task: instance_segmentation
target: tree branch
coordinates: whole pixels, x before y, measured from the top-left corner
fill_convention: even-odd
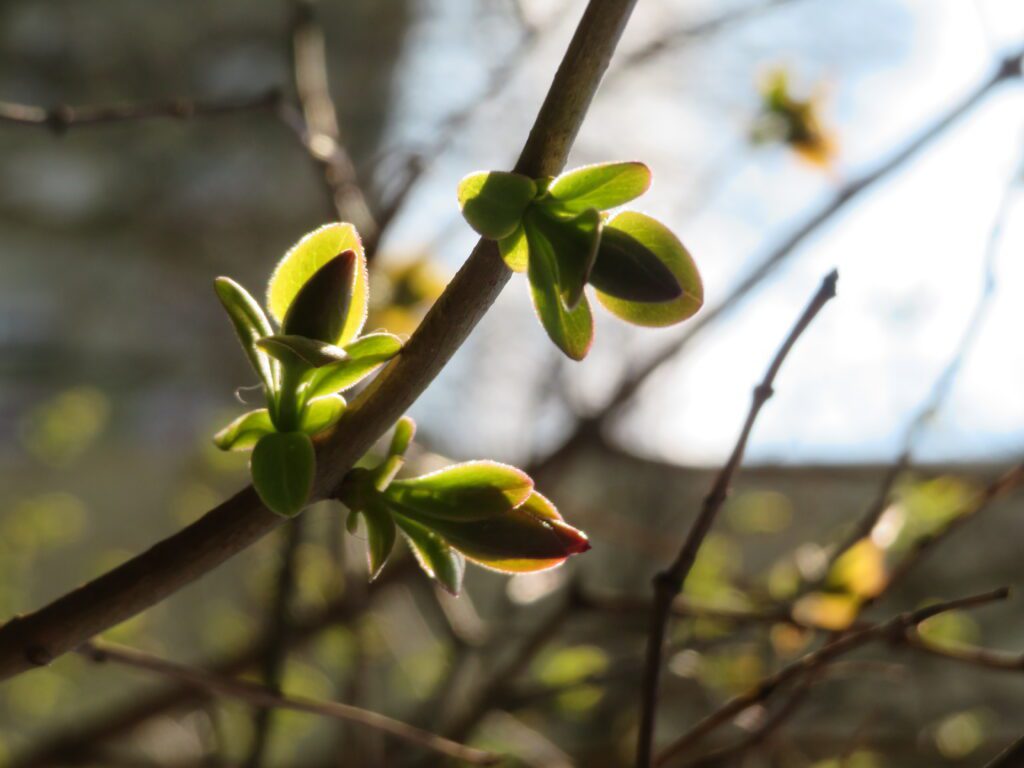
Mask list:
[[[129,732],[141,724],[162,713],[202,700],[204,696],[193,688],[176,683],[170,683],[161,688],[130,700],[91,719],[81,717],[67,733],[50,735],[40,741],[36,747],[16,756],[9,768],[39,768],[56,763],[63,764],[75,757],[92,754],[96,744],[110,740]],[[293,648],[304,644],[329,627],[351,623],[365,612],[370,603],[353,600],[346,594],[334,600],[322,609],[299,617],[293,623],[286,643]],[[259,665],[273,642],[273,638],[265,633],[239,649],[198,666],[220,676],[236,676]],[[411,556],[390,564],[368,588],[372,598],[420,572]]]
[[[993,501],[1009,492],[1024,480],[1024,463],[1002,475],[967,504],[951,523],[927,540],[936,543],[949,535],[962,520],[973,516],[985,508]],[[856,612],[858,616],[890,592],[897,582],[922,560],[916,546],[896,566],[895,573],[899,574],[898,578],[890,577],[881,591],[873,597],[863,601]],[[734,714],[722,714],[722,710],[731,706],[733,702],[729,702],[703,720],[682,739],[688,741],[687,745],[670,748],[680,751],[687,748],[719,726],[729,721]],[[830,647],[864,631],[864,627],[854,624],[843,632],[834,633],[833,638],[822,650],[826,650]],[[754,689],[767,688],[757,701],[765,700],[778,687],[770,684],[773,676],[761,681]],[[908,645],[914,645],[905,632],[891,638]]]
[[[388,734],[414,745],[475,765],[494,765],[502,759],[496,754],[463,745],[374,712],[336,702],[320,701],[302,697],[289,697],[253,683],[216,675],[135,650],[104,642],[93,641],[83,645],[77,652],[95,662],[112,662],[158,674],[217,695],[235,699],[265,708],[278,708],[310,713],[337,720],[356,723]]]
[[[213,569],[284,522],[265,509],[250,485],[186,528],[111,571],[69,593],[34,613],[14,618],[0,629],[0,679],[48,662],[100,632],[148,608]],[[314,500],[332,497],[350,468],[417,398],[433,380],[490,307],[511,275],[490,241],[481,241],[432,308],[400,355],[358,396],[336,427],[319,444]],[[556,74],[515,169],[532,177],[553,175],[560,171],[636,0],[591,0]]]
[[[934,383],[930,393],[906,427],[901,442],[901,450],[895,461],[886,472],[873,503],[841,542],[831,551],[827,565],[823,572],[822,580],[838,559],[858,542],[872,532],[889,503],[896,481],[910,466],[914,449],[920,434],[929,421],[941,410],[963,365],[979,335],[995,292],[996,283],[995,266],[999,241],[1014,189],[1018,182],[1015,174],[1004,189],[988,239],[983,262],[982,289],[960,340],[942,371]],[[803,592],[820,586],[821,580],[806,584]]]
[[[325,37],[316,17],[315,5],[309,0],[291,0],[289,11],[290,64],[293,84],[301,113],[290,117],[283,105],[281,118],[294,127],[310,157],[319,168],[327,194],[331,215],[354,224],[362,237],[368,258],[374,254],[381,231],[358,181],[355,166],[342,141],[336,106],[330,91]]]
[[[1024,735],[1010,745],[990,762],[986,764],[985,768],[1018,768],[1024,760]]]
[[[63,105],[48,109],[39,106],[8,102],[0,102],[0,122],[31,127],[42,127],[60,133],[72,128],[154,119],[175,119],[182,120],[203,117],[217,117],[246,112],[276,109],[281,101],[281,93],[276,87],[250,97],[219,101],[196,100],[183,98],[151,102],[76,106]]]
[[[624,57],[616,70],[616,74],[627,68],[643,64],[668,50],[681,42],[718,32],[724,27],[737,23],[750,20],[760,15],[794,2],[794,0],[763,0],[762,2],[750,3],[697,23],[686,23],[663,32]]]
[[[284,527],[281,545],[281,559],[270,607],[267,633],[268,643],[262,662],[262,678],[264,687],[273,692],[279,692],[284,667],[286,663],[291,622],[290,611],[295,584],[297,552],[301,543],[304,519],[297,518]],[[245,764],[246,768],[257,768],[262,762],[272,725],[272,708],[259,707],[253,717],[253,738]]]
[[[732,719],[745,709],[764,700],[774,692],[791,681],[798,679],[836,658],[874,641],[894,639],[898,641],[909,630],[928,619],[948,611],[970,609],[1006,599],[1009,595],[1009,589],[1001,588],[989,592],[935,604],[913,611],[901,614],[885,622],[843,635],[816,651],[812,652],[785,666],[756,685],[745,693],[734,697],[657,755],[654,764],[660,766],[681,755],[706,735]]]
[[[727,497],[732,478],[741,463],[752,428],[761,409],[773,393],[772,387],[777,374],[793,346],[821,310],[835,295],[838,273],[833,271],[823,281],[820,287],[774,357],[761,383],[754,389],[752,402],[744,425],[728,460],[717,476],[696,519],[693,523],[674,562],[654,578],[655,597],[652,609],[645,668],[642,687],[641,718],[637,744],[636,768],[649,768],[652,762],[656,711],[664,641],[673,601],[680,592],[694,562],[699,549],[717,514]]]

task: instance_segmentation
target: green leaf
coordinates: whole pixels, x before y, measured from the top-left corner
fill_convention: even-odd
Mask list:
[[[421,567],[431,578],[436,579],[450,594],[457,595],[461,588],[465,565],[464,557],[448,545],[442,538],[419,523],[399,515],[395,515],[394,520],[408,542]]]
[[[347,250],[329,261],[317,270],[300,289],[288,308],[282,327],[283,334],[300,336],[326,343],[335,343],[340,337],[346,321],[351,301],[359,259],[353,250]]]
[[[355,277],[351,300],[342,332],[335,343],[343,346],[356,338],[365,322],[368,304],[368,281],[365,258],[361,242],[355,228],[348,223],[334,223],[322,227],[304,236],[279,262],[268,284],[267,304],[273,318],[282,323],[293,300],[312,275],[328,262],[348,250],[352,250],[356,255]]]
[[[384,492],[393,481],[404,464],[405,460],[404,456],[415,434],[415,421],[406,415],[396,425],[388,451],[387,457],[374,471],[374,487],[379,492]]]
[[[300,512],[305,505],[312,489],[315,471],[315,452],[310,436],[300,432],[279,433],[275,432],[261,436],[253,451],[250,466],[254,486],[263,503],[274,513],[290,517]]]
[[[598,260],[590,280],[598,289],[597,298],[611,313],[624,320],[641,326],[662,327],[674,324],[688,318],[698,311],[703,302],[703,291],[700,276],[691,256],[682,244],[668,228],[651,217],[636,212],[625,212],[618,215],[605,225],[601,243],[614,242],[619,232],[637,242],[656,256],[659,261],[670,270],[683,293],[673,300],[656,303],[643,303],[617,298],[594,283],[603,257],[599,252]]]
[[[526,271],[528,266],[529,250],[524,226],[519,225],[512,234],[498,241],[499,253],[506,264],[512,271],[521,273]]]
[[[239,451],[251,449],[262,436],[275,431],[269,413],[267,409],[258,409],[242,415],[215,434],[213,439],[216,446],[222,450],[229,451]]]
[[[389,503],[400,513],[423,522],[434,519],[465,520],[485,519],[508,511],[523,503],[533,490],[533,481],[527,474],[511,466],[491,461],[473,461],[451,466],[424,476],[392,482],[385,493]]]
[[[397,337],[388,333],[367,334],[344,348],[348,359],[318,369],[308,374],[307,397],[314,397],[342,391],[352,387],[399,353],[402,348],[402,341]]]
[[[404,465],[405,461],[404,456],[398,455],[390,455],[378,466],[374,472],[374,488],[379,492],[384,492],[394,480],[398,473]]]
[[[627,301],[646,303],[665,302],[681,297],[682,290],[673,272],[661,261],[657,255],[638,240],[619,229],[608,227],[607,236],[602,239],[594,268],[590,276],[590,281],[597,289],[610,296]]]
[[[300,368],[319,368],[347,360],[348,356],[345,350],[335,345],[296,335],[274,335],[260,339],[256,345],[285,365]]]
[[[404,416],[396,424],[389,447],[388,454],[393,456],[405,454],[415,435],[416,427],[415,421],[410,417]]]
[[[573,218],[559,217],[541,208],[527,213],[526,230],[534,229],[534,237],[542,236],[550,245],[555,257],[558,277],[557,282],[563,302],[568,310],[574,309],[580,302],[598,252],[603,224],[599,212],[592,208]]]
[[[463,216],[473,229],[487,239],[500,240],[513,234],[528,206],[536,194],[536,187],[533,181],[527,177],[516,173],[494,171],[474,173],[464,178],[458,185],[458,199]]]
[[[558,285],[558,267],[553,247],[546,237],[533,226],[526,226],[526,232],[530,250],[528,272],[532,299],[535,311],[549,337],[566,355],[575,360],[582,360],[589,351],[593,338],[593,323],[588,301],[584,295],[573,310],[568,310],[563,303]]]
[[[649,189],[652,176],[649,168],[641,162],[621,162],[590,165],[567,172],[556,178],[548,189],[548,193],[558,204],[560,210],[577,213],[590,209],[602,211],[622,205],[642,195]]]
[[[268,393],[274,391],[278,375],[277,364],[255,345],[261,337],[273,334],[272,327],[260,306],[242,286],[227,277],[218,277],[215,281],[215,289],[219,299],[227,312],[245,352]]]
[[[375,579],[385,564],[394,546],[396,538],[396,528],[395,523],[387,508],[382,505],[372,503],[362,510],[366,525],[368,564],[370,581]]]
[[[339,395],[334,394],[313,399],[307,403],[300,421],[300,430],[310,436],[316,435],[334,425],[342,416],[346,408],[346,400]]]
[[[431,529],[442,536],[450,545],[473,561],[490,568],[506,572],[527,572],[547,569],[556,566],[572,555],[587,551],[590,547],[586,535],[565,523],[552,503],[538,492],[533,492],[522,505],[491,518],[466,522],[446,520],[433,521],[429,523]]]

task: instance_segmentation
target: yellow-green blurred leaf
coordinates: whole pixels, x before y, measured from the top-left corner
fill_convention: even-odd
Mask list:
[[[96,388],[83,386],[66,390],[33,409],[23,420],[21,433],[25,446],[31,454],[41,461],[58,466],[67,464],[77,458],[92,445],[106,427],[110,416],[109,398]]]
[[[827,578],[828,585],[862,598],[868,598],[879,594],[886,584],[887,576],[884,553],[870,538],[865,538],[856,543],[838,558]]]
[[[842,630],[848,628],[856,618],[860,602],[849,594],[838,594],[817,592],[809,594],[799,599],[794,606],[792,613],[794,618],[802,624],[832,631]]]

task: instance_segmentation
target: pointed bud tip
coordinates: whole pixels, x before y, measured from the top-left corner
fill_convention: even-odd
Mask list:
[[[585,533],[568,525],[563,523],[559,528],[562,541],[565,547],[567,557],[572,555],[581,554],[591,549],[591,545],[587,536]]]

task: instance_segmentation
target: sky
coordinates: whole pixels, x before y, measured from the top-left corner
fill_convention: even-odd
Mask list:
[[[1024,90],[1016,83],[1001,86],[914,158],[824,226],[725,318],[650,379],[637,403],[614,428],[615,438],[635,452],[682,463],[714,463],[728,453],[747,409],[751,388],[826,271],[839,268],[839,295],[800,342],[777,381],[777,395],[762,414],[749,449],[751,459],[766,462],[886,461],[898,451],[904,430],[953,354],[980,299],[993,226],[1005,207],[992,261],[997,282],[980,335],[943,407],[919,438],[919,458],[938,461],[1004,458],[1024,451],[1024,304],[1015,297],[1024,279],[1024,191],[1012,186],[1021,173],[1024,132]],[[985,79],[995,59],[1024,39],[1024,3],[960,0],[796,0],[718,33],[677,47],[638,67],[612,72],[594,104],[569,163],[641,158],[654,169],[655,185],[639,206],[670,224],[693,254],[704,277],[707,306],[715,305],[760,258],[850,179],[876,166]],[[486,420],[479,448],[515,455],[555,441],[569,418],[562,408],[538,402],[525,380],[544,379],[551,367],[578,410],[596,410],[622,372],[685,329],[630,330],[605,314],[599,318],[594,353],[580,366],[562,366],[531,319],[525,281],[513,280],[496,310],[418,408],[421,420],[461,418],[469,428]],[[493,100],[478,111],[462,138],[438,159],[387,244],[392,251],[412,250],[427,230],[443,263],[456,269],[474,241],[453,203],[456,181],[474,169],[508,167],[528,127],[581,5],[562,13],[543,3],[525,4],[545,28],[540,44]],[[488,17],[471,21],[462,45],[450,26],[458,5],[439,1],[422,11],[430,23],[415,29],[404,64],[405,115],[395,141],[430,133],[431,120],[464,103],[468,93],[446,87],[446,71],[496,60],[515,47],[515,36]],[[835,134],[838,152],[830,168],[815,168],[782,147],[752,147],[747,137],[758,105],[756,83],[765,69],[782,65],[804,89],[821,94],[824,118]],[[641,3],[621,50],[624,56],[686,13],[695,21],[720,13],[724,3]],[[469,395],[468,376],[517,377],[520,391]],[[480,362],[484,347],[514,344],[511,360]],[[511,324],[525,340],[507,341]],[[444,43],[447,57],[431,56]]]

